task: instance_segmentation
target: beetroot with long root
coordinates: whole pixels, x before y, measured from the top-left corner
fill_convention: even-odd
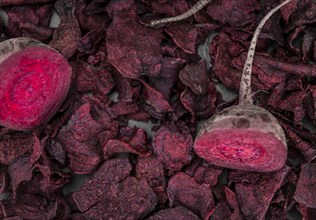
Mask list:
[[[45,123],[55,114],[67,95],[71,82],[71,78],[72,70],[66,59],[59,53],[50,47],[38,41],[28,38],[15,38],[0,43],[0,125],[17,130],[30,130],[41,124]]]
[[[197,136],[194,145],[194,150],[198,156],[213,164],[224,167],[249,171],[264,172],[274,171],[278,170],[284,166],[287,156],[287,146],[284,132],[276,119],[271,113],[264,109],[253,104],[251,85],[251,73],[254,54],[257,41],[261,30],[265,23],[270,17],[274,13],[292,0],[287,0],[282,3],[273,9],[262,19],[257,28],[252,39],[243,71],[240,87],[239,98],[239,104],[226,109],[210,118],[203,126]]]

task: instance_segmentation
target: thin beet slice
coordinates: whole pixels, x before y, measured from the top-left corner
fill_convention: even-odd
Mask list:
[[[177,219],[186,220],[199,220],[201,219],[197,216],[195,214],[184,207],[180,206],[173,208],[169,208],[161,210],[150,217],[149,216],[148,220],[173,220]]]
[[[213,200],[212,189],[205,185],[200,185],[195,182],[193,178],[182,172],[179,172],[171,178],[168,183],[167,193],[168,193],[170,203],[168,204],[172,207],[177,206],[184,206],[200,216],[202,219],[207,220],[211,216],[215,206]]]
[[[316,164],[314,163],[308,163],[303,165],[302,165],[300,174],[296,190],[294,196],[295,201],[296,201],[302,205],[311,208],[316,208],[316,200],[315,196],[316,184]]]
[[[22,130],[28,130],[46,122],[55,114],[67,95],[70,86],[72,70],[66,59],[53,49],[38,41],[27,38],[17,38],[6,41],[0,43],[0,49],[1,53],[0,58],[0,124],[11,129]]]
[[[266,110],[253,104],[253,94],[251,90],[251,74],[255,50],[258,38],[265,23],[275,12],[291,0],[287,0],[271,10],[260,22],[251,41],[243,71],[240,85],[239,96],[239,104],[228,108],[211,117],[204,125],[199,132],[194,143],[194,149],[198,156],[215,165],[235,169],[263,172],[280,170],[284,165],[287,155],[287,148],[285,136],[281,126],[273,115]]]

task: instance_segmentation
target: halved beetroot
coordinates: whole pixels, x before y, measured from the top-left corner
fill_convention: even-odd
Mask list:
[[[46,123],[57,111],[63,102],[68,92],[71,82],[71,78],[72,70],[66,59],[59,53],[50,47],[36,40],[28,38],[15,38],[0,43],[0,125],[17,130],[30,130],[41,124]]]

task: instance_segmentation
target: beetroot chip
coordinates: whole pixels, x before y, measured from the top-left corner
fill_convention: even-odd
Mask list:
[[[269,173],[252,173],[250,176],[248,172],[235,171],[231,171],[229,175],[229,180],[234,174],[236,172],[235,176],[242,180],[235,183],[235,189],[240,209],[246,219],[263,219],[276,192],[281,186],[286,176],[290,171],[290,167],[286,166],[280,170],[275,172]],[[246,182],[244,177],[249,178],[250,182]]]
[[[173,111],[173,110],[168,101],[162,94],[143,81],[140,82],[142,82],[144,86],[143,91],[143,96],[145,103],[145,110],[147,110],[149,114],[150,114],[154,117],[160,118],[161,116],[162,115],[167,112]],[[146,107],[147,105],[147,109]]]
[[[150,158],[139,158],[136,167],[136,176],[138,179],[142,179],[146,180],[148,184],[153,190],[155,192],[159,199],[159,203],[161,204],[165,203],[167,199],[166,190],[166,185],[165,172],[162,163],[160,162],[156,159],[152,157],[148,157]]]
[[[55,7],[59,15],[61,20],[59,25],[57,29],[55,30],[52,41],[48,44],[52,47],[59,51],[63,54],[66,59],[70,58],[75,52],[77,48],[77,42],[81,34],[79,25],[77,20],[74,14],[74,10],[76,6],[76,1],[68,0],[59,0],[55,3]]]
[[[155,0],[151,2],[152,8],[154,13],[158,13],[165,14],[172,16],[175,16],[181,14],[185,12],[190,8],[185,0],[181,0],[165,1]]]
[[[212,82],[207,73],[206,67],[206,63],[204,62],[200,62],[196,64],[192,63],[187,65],[180,71],[179,77],[182,83],[189,87],[195,95],[203,95],[207,93],[209,89],[209,84],[213,83]]]
[[[142,75],[156,76],[160,71],[161,55],[160,43],[162,39],[161,30],[149,28],[139,24],[133,0],[127,0],[125,1],[113,1],[108,5],[107,12],[112,16],[113,20],[107,31],[107,38],[106,36],[109,61],[124,77],[133,78],[138,78]]]
[[[84,212],[86,211],[99,202],[106,199],[111,199],[115,194],[114,190],[118,182],[126,178],[129,174],[132,168],[130,164],[127,159],[113,159],[105,162],[94,174],[92,178],[84,182],[80,189],[74,192],[72,196],[74,200],[80,211]]]
[[[172,173],[180,170],[182,167],[190,162],[193,156],[193,139],[190,133],[189,128],[185,125],[178,123],[179,124],[168,125],[162,126],[155,135],[153,139],[153,147],[158,160],[163,163],[164,167],[169,170],[170,173]]]
[[[198,33],[197,28],[196,28],[192,25],[186,22],[181,23],[173,24],[166,28],[166,33],[170,35],[177,46],[183,50],[185,52],[189,54],[194,54],[196,51],[196,46]]]
[[[220,176],[222,172],[222,168],[211,164],[202,159],[196,159],[186,168],[185,173],[195,178],[193,179],[199,184],[204,184],[212,186],[216,185],[218,181],[218,177]]]
[[[27,194],[20,194],[15,201],[11,200],[9,201],[5,201],[1,204],[0,202],[0,205],[2,209],[4,214],[3,218],[15,217],[15,218],[19,217],[24,220],[48,219],[52,219],[55,217],[57,209],[57,203],[55,202],[49,202],[46,198],[39,195]]]
[[[86,216],[90,217],[92,219],[115,219],[119,220],[132,219],[141,219],[148,214],[154,209],[156,205],[158,200],[155,194],[149,186],[145,180],[138,180],[133,177],[128,177],[121,183],[119,188],[112,192],[114,197],[112,199],[108,198],[105,198],[87,211],[85,212]]]
[[[299,209],[301,213],[304,220],[313,220],[315,218],[316,214],[316,209],[311,208],[303,206],[299,206]]]
[[[236,27],[244,27],[244,26],[252,24],[255,20],[255,11],[259,8],[258,4],[256,0],[245,0],[241,1],[233,0],[234,1],[228,0],[214,0],[209,4],[207,8],[207,12],[209,16],[223,24],[225,24]]]
[[[207,220],[211,216],[214,209],[214,204],[212,192],[211,188],[204,185],[200,185],[195,182],[193,178],[181,172],[179,172],[172,177],[171,177],[168,183],[167,193],[168,193],[170,203],[168,204],[172,207],[179,206],[184,206],[190,210],[197,214],[203,219]]]
[[[95,93],[99,93],[103,95],[105,95],[109,93],[114,86],[114,82],[113,80],[110,72],[104,68],[97,68],[83,62],[79,62],[77,66],[76,67],[77,77],[76,82],[77,90],[81,92],[85,92],[94,91]]]
[[[179,206],[174,208],[169,208],[161,210],[149,217],[148,220],[173,220],[177,219],[186,220],[200,220],[200,218],[192,212],[185,208],[186,207]]]
[[[0,163],[7,165],[11,163],[14,159],[22,155],[23,154],[31,151],[34,140],[32,135],[28,135],[23,134],[19,135],[11,136],[11,138],[0,138]]]
[[[316,177],[316,164],[314,163],[306,163],[301,166],[301,170],[298,181],[296,190],[294,196],[295,201],[304,206],[311,208],[316,208],[316,199],[314,194],[316,183],[315,185]]]
[[[101,161],[101,149],[99,145],[99,141],[97,135],[106,129],[105,125],[96,121],[92,116],[97,117],[98,112],[93,112],[89,103],[87,103],[79,107],[66,126],[61,129],[57,137],[57,141],[61,143],[65,148],[68,152],[70,160],[70,168],[76,173],[91,173],[98,165]]]

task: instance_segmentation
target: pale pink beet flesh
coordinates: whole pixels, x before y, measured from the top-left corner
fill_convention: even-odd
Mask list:
[[[283,167],[287,156],[287,151],[280,140],[269,134],[265,134],[258,131],[251,131],[244,129],[225,129],[205,134],[198,139],[194,145],[199,146],[195,148],[196,153],[201,157],[214,164],[228,168],[252,171],[274,171]]]
[[[28,130],[47,122],[56,112],[64,100],[68,92],[71,81],[71,68],[65,58],[56,51],[41,43],[25,38],[11,41],[8,47],[1,47],[3,52],[0,56],[0,125],[17,130]],[[29,44],[23,41],[29,41]]]

